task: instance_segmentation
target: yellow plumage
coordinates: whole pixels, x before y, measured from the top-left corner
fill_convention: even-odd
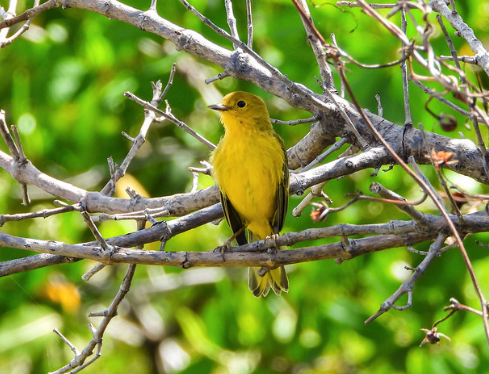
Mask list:
[[[282,139],[273,130],[265,104],[259,97],[245,92],[234,92],[225,96],[220,104],[208,106],[212,109],[220,111],[225,130],[225,134],[212,154],[213,176],[220,189],[221,201],[226,219],[236,236],[239,245],[247,243],[244,228],[248,228],[249,240],[254,241],[279,233],[283,225],[287,209],[289,176],[288,172],[286,151]],[[249,268],[249,287],[255,296],[267,295],[271,286],[278,296],[282,291],[288,291],[288,281],[284,266],[270,270],[261,278],[258,274],[259,268]]]

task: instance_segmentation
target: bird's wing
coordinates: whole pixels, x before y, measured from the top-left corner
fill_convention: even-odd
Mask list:
[[[242,231],[237,235],[236,240],[240,246],[248,243],[246,238],[245,231],[243,228],[244,225],[238,213],[233,206],[231,202],[224,193],[220,190],[220,198],[222,207],[226,220],[234,233],[240,230]]]
[[[288,206],[289,188],[289,172],[287,160],[287,155],[284,144],[281,138],[280,139],[277,134],[276,136],[280,143],[284,154],[284,161],[282,166],[283,178],[278,184],[277,187],[276,200],[277,198],[277,211],[273,219],[272,224],[273,233],[278,234],[282,229],[284,224]]]

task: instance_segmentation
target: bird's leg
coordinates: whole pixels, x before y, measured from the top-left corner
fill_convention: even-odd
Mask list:
[[[247,226],[243,226],[238,230],[228,239],[223,243],[223,245],[216,247],[215,252],[219,251],[222,253],[224,253],[231,245],[232,241],[236,239],[237,236],[241,234],[246,227]]]

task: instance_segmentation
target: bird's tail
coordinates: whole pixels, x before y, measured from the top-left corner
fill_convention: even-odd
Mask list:
[[[288,279],[285,269],[283,265],[282,265],[274,269],[271,269],[262,276],[259,274],[260,268],[256,267],[250,267],[248,275],[249,277],[248,283],[250,291],[252,292],[255,297],[266,296],[271,288],[278,295],[280,295],[282,291],[288,292],[289,288],[289,284]]]
[[[271,288],[278,295],[280,295],[282,291],[288,292],[289,288],[289,283],[285,268],[283,265],[267,271],[258,267],[249,267],[248,280],[249,289],[255,297],[266,296]],[[249,237],[249,242],[253,242],[264,238],[262,238],[250,231],[248,231]],[[281,247],[278,249],[285,249],[285,247]]]

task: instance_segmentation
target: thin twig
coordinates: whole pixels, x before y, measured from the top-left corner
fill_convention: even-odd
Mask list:
[[[197,191],[198,188],[199,174],[200,173],[194,172],[191,174],[193,175],[192,186],[191,192],[193,192]]]
[[[368,4],[374,9],[390,9],[398,6],[398,3],[385,4],[373,3]],[[363,6],[359,3],[354,1],[338,1],[337,0],[336,5],[340,6],[355,7],[361,7]],[[416,6],[409,2],[405,2],[405,6],[411,7],[415,7]]]
[[[377,114],[379,117],[383,117],[383,107],[381,102],[381,98],[379,93],[378,92],[375,96],[375,98],[377,102]]]
[[[408,81],[408,77],[406,59],[406,50],[402,49],[401,55],[402,59],[400,66],[402,77],[403,94],[404,102],[405,122],[405,126],[412,126],[412,120],[411,116],[410,103]],[[401,13],[402,33],[406,34],[407,26],[407,22],[405,12],[403,9]]]
[[[452,298],[448,301],[452,304],[444,308],[444,312],[449,310],[451,311],[448,316],[436,322],[435,322],[434,326],[442,322],[452,315],[454,312],[459,311],[465,311],[473,313],[481,317],[485,315],[480,311],[465,305],[461,304],[457,299],[453,298]]]
[[[91,340],[87,345],[80,353],[76,354],[72,361],[68,364],[57,370],[48,374],[62,374],[68,372],[74,373],[81,370],[89,365],[99,358],[101,353],[102,338],[108,325],[115,316],[117,316],[118,308],[128,292],[129,291],[136,267],[134,264],[129,264],[125,275],[118,292],[109,307],[104,311],[102,320],[96,330],[91,324],[89,327],[93,336]],[[87,358],[93,355],[96,348],[98,348],[93,358],[86,363]],[[68,342],[67,339],[63,339],[70,347],[74,347],[74,345]]]
[[[299,13],[305,29],[307,33],[307,36],[311,46],[317,62],[324,87],[325,90],[336,91],[335,85],[334,84],[333,73],[331,68],[327,61],[327,55],[324,49],[325,41],[314,25],[313,21],[308,8],[307,2],[304,0],[292,0]]]
[[[230,0],[225,0],[224,2],[227,16],[227,20],[228,24],[232,37],[238,40],[240,40],[239,33],[238,34],[236,19],[234,15],[233,10],[232,1]],[[235,50],[239,46],[235,45],[234,45]]]
[[[441,96],[441,94],[428,87],[422,83],[418,80],[411,76],[408,78],[419,87],[426,93],[452,109],[468,118],[472,117],[470,112],[463,109]]]
[[[103,213],[95,216],[91,216],[92,222],[100,222],[112,220],[116,221],[123,220],[140,220],[145,218],[148,213],[155,218],[166,217],[170,217],[170,211],[164,207],[159,208],[151,209],[147,208],[143,210],[126,213],[112,215]]]
[[[320,163],[328,156],[335,151],[340,149],[344,144],[346,144],[347,140],[346,138],[342,138],[336,142],[324,152],[303,168],[302,167],[301,172],[304,172],[311,169]]]
[[[449,190],[447,185],[440,171],[440,167],[434,162],[437,161],[433,159],[432,153],[437,153],[435,152],[430,152],[426,145],[426,155],[431,161],[432,165],[434,169],[437,174],[440,184],[444,190],[446,195],[450,202],[452,207],[452,211],[456,213],[460,220],[463,222],[463,216],[460,211],[452,195]],[[428,143],[426,138],[426,134],[424,128],[422,124],[418,124],[419,128],[422,135],[424,144],[427,145]]]
[[[389,145],[378,131],[372,124],[358,103],[349,85],[347,84],[343,69],[339,69],[340,76],[343,81],[354,104],[362,118],[368,125],[375,137],[379,140],[392,156],[403,168],[423,189],[430,197],[437,207],[441,214],[446,219],[451,231],[459,245],[459,248],[467,268],[476,292],[482,305],[485,305],[485,299],[479,286],[471,263],[464,246],[461,238],[456,228],[453,223],[449,218],[448,213],[437,195],[421,177],[411,171],[407,165],[403,161]],[[378,20],[396,36],[397,32],[392,24],[387,23],[379,16],[372,9],[364,0],[359,0],[363,8],[369,15]],[[489,343],[489,327],[486,318],[484,324],[487,339]],[[429,69],[433,73],[433,69]]]
[[[98,263],[87,272],[84,274],[83,274],[81,278],[85,281],[89,281],[93,276],[105,268],[107,265],[102,263]]]
[[[355,136],[359,143],[362,148],[363,149],[365,149],[369,147],[368,143],[360,134],[352,122],[350,118],[347,114],[345,110],[336,100],[335,96],[328,90],[324,91],[328,97],[329,97],[339,110],[340,113],[347,125]]]
[[[110,251],[111,249],[110,247],[100,233],[98,229],[95,225],[91,219],[89,214],[85,211],[82,211],[81,214],[83,218],[92,232],[97,241],[100,245],[105,251]]]
[[[477,64],[477,56],[457,56],[457,60],[460,62],[471,64]],[[439,58],[444,61],[454,61],[454,60],[453,56],[446,56],[443,55],[439,56]]]
[[[247,18],[247,45],[251,50],[253,47],[253,26],[252,11],[252,7],[251,0],[246,0]]]
[[[437,257],[447,236],[446,232],[442,232],[439,233],[437,238],[431,245],[428,253],[421,263],[415,268],[413,273],[399,288],[395,293],[382,303],[380,309],[373,315],[368,318],[365,322],[366,325],[378,317],[392,308],[399,310],[403,310],[412,306],[412,296],[414,284],[426,271],[431,262]],[[397,306],[394,304],[398,301],[400,297],[407,293],[408,295],[408,303],[404,306]]]
[[[11,135],[6,124],[5,114],[5,110],[0,110],[0,132],[8,148],[11,155],[17,163],[20,159],[20,154],[16,144]]]
[[[465,39],[477,58],[477,64],[489,75],[489,55],[483,44],[476,36],[472,28],[469,27],[458,13],[450,10],[444,0],[431,0],[430,5],[434,11],[439,12],[451,25],[454,29],[458,30],[457,35]]]
[[[8,215],[10,214],[0,214],[0,227],[4,225],[6,222],[17,221],[36,218],[46,218],[57,214],[61,214],[73,211],[78,209],[72,205],[66,207],[50,209],[44,209],[40,211],[29,213],[23,213]]]
[[[29,29],[31,23],[31,19],[28,19],[23,26],[19,28],[12,36],[7,38],[8,33],[9,29],[5,28],[1,29],[0,34],[0,49],[10,44],[17,39]],[[14,15],[16,10],[17,1],[9,1],[9,8],[4,17],[3,17],[6,21],[11,19],[15,17]],[[33,6],[34,8],[38,6],[41,0],[35,0]]]
[[[271,124],[279,124],[291,126],[295,126],[300,124],[311,123],[317,121],[317,119],[315,116],[303,119],[292,120],[290,121],[285,121],[277,119],[271,119],[269,120],[273,123]]]
[[[126,92],[123,94],[131,100],[134,101],[143,107],[160,115],[164,117],[169,120],[183,130],[190,134],[200,142],[205,145],[212,150],[217,147],[212,143],[196,132],[183,122],[177,119],[173,114],[165,112],[157,108],[150,103],[139,98],[135,95],[129,92]]]
[[[74,355],[78,355],[80,353],[76,347],[56,328],[54,328],[53,331],[55,333],[68,345],[70,349],[74,354]]]
[[[158,103],[158,102],[161,103],[162,101],[166,96],[173,83],[174,77],[176,73],[176,63],[173,63],[172,66],[167,84],[164,89],[160,96],[156,99],[153,100]],[[153,91],[155,92],[156,91],[157,93],[158,87],[158,83],[156,83],[156,84],[152,82]]]
[[[32,8],[27,10],[23,13],[19,15],[5,20],[0,23],[0,30],[5,28],[10,27],[18,23],[32,19],[38,15],[50,9],[60,6],[61,2],[60,0],[49,0],[44,3],[40,5],[36,5]]]
[[[300,202],[292,211],[292,215],[295,217],[299,217],[301,216],[303,211],[306,207],[310,206],[314,198],[317,197],[324,198],[331,203],[332,202],[324,193],[322,189],[323,189],[326,183],[326,182],[321,183],[321,184],[314,186],[311,190]],[[327,208],[327,204],[323,207]]]

